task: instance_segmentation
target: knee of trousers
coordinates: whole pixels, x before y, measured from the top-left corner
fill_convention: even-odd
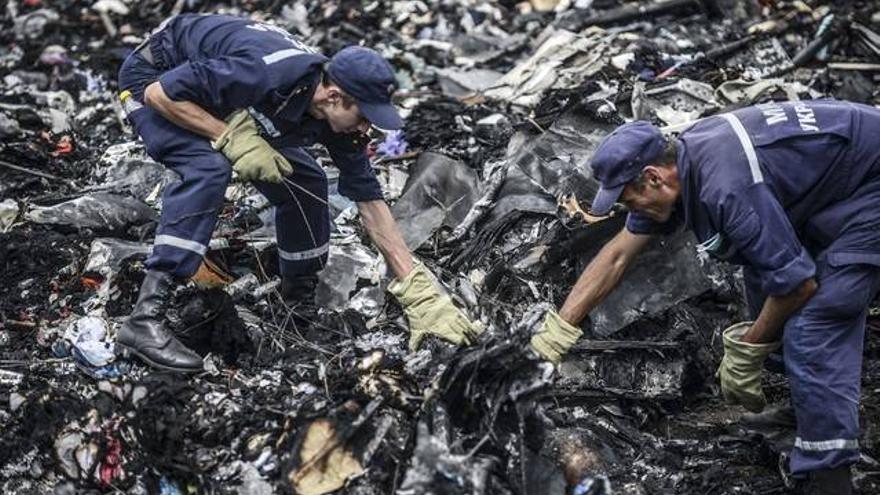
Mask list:
[[[804,306],[800,312],[802,317],[815,320],[822,320],[834,323],[841,323],[860,318],[865,312],[870,301],[865,297],[859,297],[859,295],[848,293],[855,288],[849,287],[840,287],[839,290],[820,291],[810,300]]]
[[[192,159],[190,163],[181,165],[171,163],[167,164],[181,176],[181,180],[167,185],[163,195],[163,203],[159,231],[164,232],[170,228],[175,231],[174,234],[189,239],[209,238],[218,213],[222,207],[227,186],[231,177],[231,170],[227,160],[218,153],[207,153]]]
[[[846,351],[848,347],[860,343],[860,329],[863,329],[866,309],[874,294],[877,284],[878,272],[876,268],[863,265],[851,265],[835,267],[820,263],[818,277],[819,289],[815,295],[805,303],[803,307],[792,316],[785,325],[784,340],[786,354],[790,351],[804,353],[798,361],[821,363],[815,355],[835,354]]]
[[[817,293],[805,305],[801,312],[805,314],[841,320],[857,317],[863,313],[874,297],[880,272],[876,266],[861,264],[857,264],[838,266],[831,266],[826,263],[820,263],[817,278],[819,287]]]
[[[286,189],[280,194],[266,195],[276,206],[283,207],[295,204],[297,198],[302,206],[306,208],[320,208],[325,206],[327,201],[328,186],[329,182],[325,172],[319,169],[319,173],[309,170],[307,174],[298,174],[295,172],[289,179],[299,187],[290,186],[290,190]],[[309,192],[307,193],[299,189],[301,188]],[[315,198],[321,198],[320,201]]]
[[[253,182],[254,186],[275,206],[280,209],[292,208],[298,210],[300,206],[306,210],[319,209],[326,206],[329,183],[325,172],[316,163],[312,166],[293,162],[294,172],[281,183]]]
[[[326,172],[310,154],[305,150],[301,148],[288,148],[283,151],[283,155],[287,158],[294,167],[294,171],[289,177],[290,180],[313,194],[326,199],[329,184]],[[289,195],[283,195],[282,201],[290,201]]]
[[[793,396],[805,395],[801,399],[815,403],[821,409],[824,395],[829,400],[843,400],[844,396],[856,395],[846,399],[851,402],[857,400],[865,320],[865,306],[858,306],[843,302],[826,305],[819,301],[809,301],[807,306],[790,318],[785,327],[783,337],[784,358]]]
[[[222,190],[225,194],[225,190],[231,179],[232,169],[228,160],[221,153],[210,153],[198,158],[198,166],[189,171],[183,171],[181,174],[185,181],[191,180],[195,183],[195,187],[209,189],[213,191]]]

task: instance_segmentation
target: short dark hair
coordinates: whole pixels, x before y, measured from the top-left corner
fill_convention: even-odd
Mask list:
[[[659,165],[667,167],[672,166],[677,164],[677,139],[668,138],[664,150],[658,162]]]
[[[677,144],[675,139],[668,139],[661,155],[653,163],[649,164],[659,166],[665,168],[669,168],[677,166]],[[643,192],[648,183],[643,172],[635,179],[631,183],[634,189],[639,193]]]

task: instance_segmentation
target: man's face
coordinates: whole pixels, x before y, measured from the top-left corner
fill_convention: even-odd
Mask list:
[[[370,129],[371,125],[369,121],[362,115],[356,103],[350,100],[346,102],[342,95],[334,95],[321,105],[321,111],[334,132],[341,133],[352,133],[356,132],[365,133]]]
[[[621,194],[619,202],[623,204],[631,211],[635,211],[657,222],[665,222],[669,220],[672,214],[679,195],[679,186],[675,169],[668,169],[660,167],[648,166],[643,171],[642,177],[633,183],[627,184]]]

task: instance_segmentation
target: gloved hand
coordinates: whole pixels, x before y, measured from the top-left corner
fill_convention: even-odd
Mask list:
[[[420,262],[415,260],[413,269],[402,281],[394,280],[388,287],[388,291],[395,296],[402,306],[409,322],[411,335],[409,344],[410,350],[415,351],[426,336],[432,334],[455,344],[472,344],[484,329],[481,324],[471,322],[466,315],[453,304],[449,295],[441,292],[429,270]]]
[[[246,110],[240,110],[230,115],[227,119],[227,128],[217,140],[212,142],[212,146],[227,157],[242,180],[251,181],[256,180],[277,183],[281,182],[283,176],[293,173],[293,168],[286,158],[269,145],[259,134],[256,123]]]
[[[757,344],[742,342],[741,338],[750,328],[754,322],[742,322],[731,326],[724,330],[723,335],[724,355],[716,375],[720,378],[721,389],[724,399],[731,404],[741,404],[748,410],[756,413],[762,411],[767,403],[761,385],[761,375],[764,361],[768,355],[780,347],[780,342]]]
[[[559,364],[562,358],[582,335],[583,333],[581,329],[572,325],[560,317],[556,311],[548,311],[540,329],[531,339],[531,346],[542,358],[555,364]]]

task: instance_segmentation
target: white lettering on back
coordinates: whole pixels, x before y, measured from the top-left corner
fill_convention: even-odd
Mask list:
[[[765,116],[767,125],[770,126],[788,121],[788,117],[785,112],[784,108],[774,102],[757,105],[755,106],[760,109],[763,115]]]
[[[303,43],[290,33],[282,28],[268,24],[258,23],[246,25],[247,28],[264,32],[271,32],[280,35],[296,49],[305,53],[316,53],[315,49]]]
[[[813,109],[807,106],[804,102],[799,101],[793,103],[793,107],[796,113],[800,127],[803,131],[816,132],[820,131]]]

